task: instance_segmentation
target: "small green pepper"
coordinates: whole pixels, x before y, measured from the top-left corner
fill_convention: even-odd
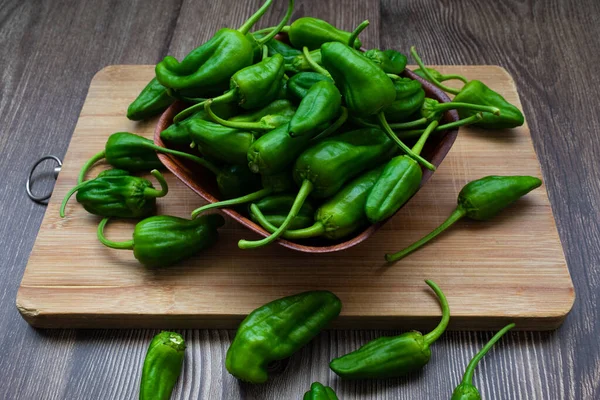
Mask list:
[[[420,110],[425,100],[425,93],[420,82],[409,78],[402,78],[393,81],[396,95],[394,102],[385,108],[384,112],[386,119],[390,122],[403,122]]]
[[[469,81],[463,76],[455,74],[447,74],[445,75],[434,69],[429,67],[423,69],[419,68],[412,71],[414,73],[425,80],[429,81],[426,74],[424,70],[437,81],[442,82],[449,80],[460,80],[466,84]]]
[[[78,178],[78,183],[82,183],[89,168],[98,161],[105,158],[107,163],[116,168],[125,170],[131,172],[141,172],[164,167],[155,152],[175,155],[195,162],[210,170],[214,170],[217,168],[206,160],[201,158],[187,153],[169,149],[155,145],[151,140],[135,134],[127,132],[118,132],[111,135],[106,142],[105,149],[95,155],[86,162],[81,169]]]
[[[291,194],[277,194],[262,198],[253,204],[260,210],[265,220],[277,228],[283,223],[295,200],[295,196]],[[307,201],[302,206],[298,213],[289,225],[289,229],[300,229],[305,228],[313,224],[314,207]],[[260,223],[251,210],[250,213],[251,217],[255,222]]]
[[[251,172],[247,166],[248,165],[228,165],[220,169],[221,170],[217,176],[217,183],[219,191],[224,199],[230,199],[245,195],[254,191],[260,187],[260,180],[258,175]]]
[[[152,215],[156,209],[156,198],[165,196],[168,192],[168,185],[159,171],[153,169],[152,174],[160,184],[161,190],[155,189],[147,179],[127,175],[127,171],[119,170],[109,170],[99,174],[97,178],[83,182],[75,186],[65,195],[59,211],[61,218],[65,217],[64,211],[68,200],[77,191],[76,199],[89,213],[106,217],[140,218]]]
[[[337,396],[331,387],[327,387],[322,384],[318,382],[314,382],[311,386],[310,390],[303,395],[303,400],[338,400]]]
[[[319,73],[315,72],[302,72],[293,76],[288,80],[287,87],[287,92],[290,98],[295,100],[300,101],[305,97],[312,86],[318,82],[323,81],[333,82],[330,78]]]
[[[314,84],[300,103],[296,112],[289,123],[288,133],[293,137],[308,135],[313,135],[321,127],[336,117],[339,113],[341,106],[341,95],[339,91],[333,83],[326,81],[322,81]]]
[[[153,78],[141,92],[138,96],[129,106],[127,110],[127,118],[134,121],[143,120],[152,117],[161,113],[173,103],[176,100],[167,93],[167,88],[160,84],[156,78]]]
[[[340,42],[345,44],[349,44],[352,33],[338,29],[324,20],[310,17],[302,17],[293,22],[290,26],[288,33],[291,44],[296,48],[301,49],[306,46],[310,50],[314,50],[320,48],[325,42]],[[362,44],[359,39],[354,42],[354,48],[360,48]]]
[[[135,258],[143,265],[150,268],[166,267],[192,256],[216,243],[218,239],[218,228],[224,225],[224,218],[218,214],[210,214],[191,220],[165,215],[152,216],[137,223],[134,230],[132,240],[120,242],[116,242],[106,239],[104,235],[104,227],[110,218],[104,218],[98,226],[97,235],[101,243],[109,248],[132,250]]]
[[[393,254],[386,254],[385,258],[389,262],[398,261],[419,248],[434,238],[453,224],[464,217],[480,221],[489,220],[505,208],[531,191],[541,186],[542,182],[539,178],[528,176],[488,176],[468,183],[463,187],[458,196],[457,207],[448,218],[436,229],[424,237],[403,250]]]
[[[194,119],[189,121],[186,125],[190,139],[198,146],[204,155],[220,160],[229,164],[246,165],[247,151],[255,140],[255,136],[250,132],[223,126],[214,122],[201,119]]]
[[[309,291],[275,300],[258,308],[250,313],[241,323],[226,356],[226,368],[230,374],[243,381],[253,383],[264,383],[268,378],[267,366],[270,362],[287,358],[304,346],[334,319],[338,316],[341,310],[341,302],[334,294],[328,291]]]
[[[399,74],[403,72],[406,66],[407,62],[407,57],[401,53],[397,51],[392,49],[383,51],[378,49],[370,49],[363,54],[375,64],[379,66],[384,72],[392,74]]]
[[[381,337],[366,344],[357,350],[331,361],[330,367],[340,378],[357,379],[373,379],[399,377],[420,369],[427,364],[431,356],[430,345],[436,341],[444,332],[450,319],[450,309],[446,298],[441,289],[431,280],[424,281],[433,289],[439,299],[442,309],[442,319],[436,328],[425,336],[415,330],[395,337]]]
[[[183,338],[179,333],[163,331],[154,337],[150,344],[145,357],[142,373],[139,400],[170,400],[173,389],[181,373],[186,346]]]
[[[506,326],[493,336],[490,340],[475,356],[468,365],[460,385],[457,386],[453,392],[451,400],[481,400],[481,396],[477,388],[473,385],[472,381],[475,368],[479,362],[502,336],[511,329],[515,327],[514,322]]]
[[[291,60],[290,62],[286,62],[286,66],[285,67],[286,71],[290,72],[295,74],[303,72],[309,72],[314,70],[313,67],[314,63],[321,65],[321,49],[316,49],[309,52],[309,57],[305,56],[302,52]],[[312,59],[312,63],[308,61]]]

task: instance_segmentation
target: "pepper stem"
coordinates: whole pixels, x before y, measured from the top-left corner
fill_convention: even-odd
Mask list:
[[[226,103],[233,102],[237,101],[237,92],[236,89],[228,91],[222,95],[212,99],[208,99],[192,106],[187,108],[179,113],[173,118],[173,122],[177,123],[191,115],[195,113],[204,109],[204,104],[210,100],[214,103]]]
[[[511,323],[503,328],[492,337],[487,343],[475,356],[468,365],[464,375],[461,383],[466,384],[472,384],[472,382],[474,371],[480,361],[489,351],[500,338],[507,332],[511,329],[515,327],[515,323]]]
[[[266,45],[261,46],[263,47],[262,56],[262,61],[264,61],[268,56],[269,49],[268,48]]]
[[[104,150],[100,152],[91,157],[82,167],[78,176],[78,184],[80,184],[85,181],[85,176],[87,172],[91,167],[94,164],[101,159],[105,158],[105,150]]]
[[[216,175],[220,172],[220,169],[215,165],[207,160],[197,156],[187,153],[179,151],[166,148],[156,145],[152,143],[144,143],[144,145],[158,152],[173,155],[187,159],[201,165],[212,172]]]
[[[238,247],[242,249],[251,249],[261,247],[274,241],[282,235],[299,212],[307,197],[309,196],[313,189],[313,184],[309,179],[305,179],[301,186],[294,202],[286,218],[277,230],[267,237],[257,241],[249,241],[241,239],[238,243]]]
[[[250,30],[256,23],[266,12],[273,2],[273,0],[267,0],[250,18],[249,17],[239,29],[238,27],[238,31],[245,35],[250,31]]]
[[[272,30],[264,37],[258,40],[257,39],[257,44],[262,45],[266,43],[270,40],[274,38],[278,33],[284,30],[286,24],[290,19],[293,12],[294,6],[294,0],[289,0],[288,7],[287,11],[285,15],[278,25]],[[243,32],[244,34],[248,32]]]
[[[207,210],[217,208],[224,208],[236,205],[243,204],[257,200],[269,195],[273,192],[273,188],[265,188],[255,192],[236,198],[213,203],[205,205],[194,210],[191,215],[194,220],[198,215]]]
[[[328,71],[317,63],[314,60],[311,56],[308,47],[304,46],[302,50],[303,54],[306,59],[308,63],[316,72],[329,78],[333,80],[333,79]]]
[[[109,219],[108,217],[102,219],[98,226],[97,232],[97,236],[100,242],[104,245],[110,248],[116,249],[120,249],[133,250],[134,246],[134,240],[125,241],[119,242],[115,242],[108,239],[104,236],[104,228]]]
[[[442,125],[440,125],[434,130],[437,132],[456,128],[458,127],[476,123],[482,119],[483,119],[482,113],[477,113],[467,118],[456,121]],[[425,131],[421,129],[422,130],[413,130],[398,132],[395,134],[401,139],[410,139],[421,135]]]
[[[312,226],[305,228],[294,230],[286,230],[281,236],[287,239],[305,239],[322,235],[325,231],[325,227],[321,221],[317,221]],[[277,231],[277,227],[270,223],[256,204],[252,204],[250,207],[251,212],[262,227],[270,233],[273,233]]]
[[[391,139],[409,156],[414,159],[420,164],[431,171],[435,171],[437,168],[422,157],[418,155],[413,153],[393,132],[388,124],[383,111],[380,111],[377,115],[381,125],[388,136]]]
[[[441,75],[441,79],[442,78],[440,82],[450,80],[459,80],[466,84],[468,83],[468,81],[464,76],[456,74],[447,74],[445,75]]]
[[[387,76],[392,80],[399,80],[402,78],[399,75],[390,73],[386,73]]]
[[[436,120],[437,121],[432,121],[425,130],[417,142],[413,147],[412,150],[414,154],[420,155],[421,152],[427,139],[437,126],[438,126],[439,122]]]
[[[442,318],[440,322],[436,328],[424,336],[424,340],[427,345],[430,345],[434,342],[443,334],[446,329],[449,322],[450,316],[450,311],[448,302],[444,294],[437,284],[430,280],[424,280],[431,288],[435,293],[440,303],[442,310]]]
[[[456,95],[460,92],[460,90],[448,87],[449,86],[444,85],[433,77],[427,69],[419,56],[416,51],[415,46],[411,46],[410,53],[417,63],[425,76],[426,76],[428,80],[439,88],[446,92]]]
[[[392,254],[386,254],[385,258],[387,262],[394,262],[399,260],[403,258],[428,242],[466,215],[466,211],[460,206],[458,206],[447,219],[443,223],[430,233],[421,239],[404,249],[396,253]]]
[[[355,28],[356,29],[352,32],[348,42],[348,45],[352,48],[356,48],[356,41],[361,32],[368,27],[370,23],[369,20],[365,20]]]
[[[327,128],[317,135],[310,140],[312,141],[320,140],[329,136],[340,128],[346,121],[348,117],[348,112],[347,108],[342,106],[341,109],[341,114],[335,122]]]
[[[427,123],[429,119],[425,118],[421,118],[419,119],[407,122],[399,123],[395,123],[389,124],[390,128],[393,129],[404,129],[411,128],[423,125]]]
[[[88,182],[81,182],[68,191],[62,202],[59,210],[59,214],[61,218],[65,218],[65,208],[67,203],[72,195],[87,183]]]
[[[450,101],[450,102],[436,104],[435,107],[436,111],[442,111],[454,109],[473,110],[473,111],[488,112],[498,116],[501,110],[496,107],[474,104],[469,103],[457,102]]]
[[[166,196],[168,192],[168,186],[166,181],[163,176],[158,170],[154,169],[151,173],[159,183],[161,187],[160,191],[152,187],[144,188],[144,196],[148,198],[157,198]]]
[[[214,113],[211,108],[213,101],[209,100],[204,104],[204,108],[212,120],[217,123],[221,125],[237,129],[241,129],[256,130],[258,129],[263,130],[271,130],[276,128],[271,125],[267,124],[263,122],[252,122],[230,121],[221,118]]]

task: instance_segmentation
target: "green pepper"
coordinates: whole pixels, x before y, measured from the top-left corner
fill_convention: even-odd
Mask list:
[[[334,240],[347,236],[362,227],[368,224],[364,209],[367,198],[375,183],[381,174],[384,167],[380,166],[359,176],[347,184],[332,197],[320,206],[315,214],[314,224],[308,227],[294,230],[287,230],[281,235],[285,238],[293,240],[321,237]],[[278,229],[262,213],[255,203],[251,207],[251,214],[261,226],[272,234]]]
[[[406,66],[407,62],[407,57],[401,53],[397,51],[392,49],[383,51],[378,49],[370,49],[363,54],[375,64],[379,66],[384,72],[394,74],[399,74],[403,72]]]
[[[482,82],[477,80],[470,81],[459,90],[447,87],[437,80],[428,72],[413,46],[411,49],[411,54],[429,80],[439,88],[455,95],[453,102],[457,102],[468,103],[497,108],[500,113],[494,114],[484,113],[482,120],[472,125],[487,129],[505,129],[517,127],[523,125],[524,121],[524,117],[521,111],[516,107],[505,100],[503,96],[491,89]],[[476,110],[465,109],[461,110],[459,108],[458,112],[460,117],[464,119],[473,116],[476,112]]]
[[[180,91],[184,96],[199,97],[209,97],[222,92],[226,90],[234,74],[243,69],[252,65],[256,49],[271,40],[283,27],[290,17],[293,10],[294,0],[289,0],[288,10],[284,18],[275,29],[263,38],[255,40],[252,35],[246,35],[252,27],[271,5],[274,0],[267,0],[262,7],[237,30],[226,28],[219,30],[209,41],[192,51],[180,63],[173,57],[167,56],[157,65],[155,70],[158,81],[166,87]]]
[[[503,335],[515,326],[514,322],[506,326],[493,336],[490,340],[476,355],[470,362],[468,365],[460,385],[457,386],[453,392],[451,400],[481,400],[481,396],[479,392],[472,382],[474,371],[480,361]]]
[[[348,132],[321,141],[304,151],[297,159],[293,170],[294,180],[300,188],[293,205],[284,223],[271,235],[261,240],[255,241],[239,240],[238,247],[245,249],[260,247],[270,243],[283,234],[309,195],[318,198],[325,198],[333,195],[348,181],[362,172],[382,163],[393,154],[395,150],[387,136],[380,129],[362,129]]]
[[[143,120],[152,117],[161,113],[173,103],[176,100],[167,94],[167,88],[160,84],[156,78],[153,78],[141,92],[138,96],[129,106],[127,110],[127,118],[134,121]]]
[[[396,94],[395,101],[384,109],[385,118],[390,122],[403,122],[420,110],[425,100],[425,93],[420,82],[409,78],[401,78],[393,82]]]
[[[133,234],[133,239],[128,241],[116,242],[106,239],[104,235],[104,227],[110,218],[104,218],[98,226],[97,235],[101,243],[109,248],[132,250],[135,258],[143,265],[150,268],[166,267],[197,254],[216,243],[218,239],[218,228],[224,225],[224,218],[218,214],[210,214],[191,220],[165,215],[154,216],[144,219],[136,224]]]
[[[260,180],[258,175],[251,172],[246,165],[227,165],[221,169],[219,174],[217,176],[217,183],[219,191],[224,199],[230,199],[239,197],[255,191],[260,187]]]
[[[145,357],[142,373],[139,400],[170,400],[173,389],[181,373],[186,346],[183,338],[179,333],[163,331],[154,337],[150,344]]]
[[[287,92],[289,97],[298,101],[300,101],[305,97],[312,86],[318,82],[324,81],[333,82],[330,78],[319,73],[315,72],[302,72],[293,76],[288,80],[287,85]]]
[[[116,168],[125,170],[131,172],[141,172],[164,167],[155,152],[175,155],[195,162],[210,170],[216,170],[215,166],[206,160],[190,154],[157,146],[150,140],[141,136],[126,132],[118,132],[111,135],[106,142],[105,149],[95,155],[86,162],[81,169],[78,178],[78,183],[82,183],[89,168],[98,161],[105,158],[107,163]]]
[[[388,378],[402,376],[422,368],[427,364],[431,356],[430,345],[436,341],[444,332],[449,322],[450,312],[447,300],[441,289],[431,280],[424,281],[431,287],[439,299],[442,310],[442,319],[436,328],[425,336],[415,330],[398,336],[378,338],[364,345],[357,350],[331,361],[330,368],[341,378],[355,379]]]
[[[437,81],[442,82],[449,80],[460,80],[466,84],[469,81],[465,77],[455,74],[447,74],[445,75],[436,70],[428,67],[423,69],[419,68],[412,71],[414,73],[425,80],[429,81],[426,74],[424,70]]]
[[[306,46],[310,50],[319,49],[325,42],[340,42],[345,44],[349,44],[352,33],[338,29],[324,20],[310,17],[302,17],[293,22],[290,26],[288,33],[291,44],[296,48],[301,49]],[[363,44],[357,39],[354,44],[354,48],[360,48]]]
[[[457,207],[447,219],[436,229],[424,237],[403,250],[393,254],[386,254],[385,258],[389,262],[397,261],[403,258],[428,242],[459,220],[466,216],[471,219],[481,221],[489,220],[505,208],[534,189],[538,188],[542,183],[541,179],[531,176],[489,176],[467,183],[458,194]]]
[[[283,223],[295,200],[295,196],[290,194],[278,194],[265,197],[253,204],[258,208],[265,219],[274,226],[278,227]],[[314,207],[307,201],[302,206],[298,213],[289,225],[289,229],[300,229],[308,227],[313,224]],[[260,223],[251,210],[250,215],[253,221]]]
[[[268,378],[268,372],[267,367],[270,362],[287,358],[304,346],[334,319],[338,316],[341,310],[341,302],[334,294],[328,291],[309,291],[275,300],[258,308],[250,313],[241,323],[226,356],[226,368],[230,374],[243,381],[253,383],[264,383]]]
[[[322,384],[318,382],[314,382],[311,386],[310,390],[303,395],[303,400],[338,400],[337,396],[331,387],[327,387]]]
[[[341,95],[339,91],[333,83],[326,81],[321,81],[314,84],[300,103],[296,112],[289,123],[288,133],[293,137],[308,135],[313,135],[323,124],[327,123],[338,115],[341,107]]]
[[[312,60],[314,64],[315,63],[321,65],[321,49],[317,49],[310,51],[308,58],[302,52],[291,60],[290,62],[286,62],[285,70],[295,74],[303,72],[308,72],[313,71],[313,64],[308,60]]]
[[[382,173],[369,194],[365,206],[365,212],[367,217],[371,223],[376,223],[390,217],[416,193],[421,185],[422,175],[422,170],[419,164],[411,158],[405,155],[401,155],[395,157],[387,163]],[[420,154],[425,142],[433,130],[438,125],[438,121],[433,121],[428,127],[419,140],[411,150],[416,154]]]
[[[168,192],[168,185],[159,171],[153,169],[152,174],[159,182],[161,190],[155,189],[147,179],[127,175],[126,171],[119,170],[115,171],[106,171],[100,174],[94,179],[83,182],[75,186],[65,195],[59,211],[61,218],[65,217],[64,211],[68,200],[77,191],[76,199],[89,213],[105,217],[142,218],[153,214],[156,209],[156,198],[165,196]]]
[[[255,140],[255,136],[250,132],[222,126],[219,124],[201,119],[192,119],[186,125],[190,139],[198,146],[203,154],[230,164],[245,165],[247,157],[248,150]]]

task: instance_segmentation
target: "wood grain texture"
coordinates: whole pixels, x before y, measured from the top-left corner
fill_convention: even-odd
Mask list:
[[[546,192],[537,189],[489,223],[462,221],[430,245],[391,266],[384,263],[383,254],[404,247],[439,225],[455,209],[457,193],[466,182],[491,174],[541,176],[527,126],[505,131],[491,132],[469,127],[461,129],[453,147],[428,184],[419,191],[406,206],[363,243],[335,254],[302,254],[272,245],[252,251],[237,249],[237,239],[258,236],[231,218],[221,232],[219,244],[198,256],[170,268],[149,271],[136,262],[131,251],[114,251],[103,246],[95,237],[99,218],[89,214],[74,201],[67,207],[66,218],[60,218],[58,209],[65,194],[76,184],[80,167],[102,147],[112,132],[129,131],[153,138],[157,118],[141,123],[126,120],[124,110],[154,74],[153,66],[110,66],[97,73],[93,79],[19,290],[16,304],[27,321],[37,327],[93,327],[234,328],[253,309],[276,298],[306,290],[333,290],[345,305],[333,328],[370,328],[429,329],[437,323],[440,308],[422,280],[431,279],[443,288],[449,300],[453,316],[449,329],[499,329],[509,321],[517,322],[519,329],[534,330],[556,329],[572,306],[574,294]],[[506,70],[493,66],[438,67],[441,72],[482,80],[516,106],[521,107],[516,89]],[[168,172],[169,194],[158,200],[158,212],[188,218],[192,210],[207,202]],[[113,240],[130,239],[133,222],[111,223],[105,233]],[[98,164],[88,175],[94,176],[107,165]]]
[[[596,91],[600,78],[590,67],[600,64],[599,24],[600,4],[594,0],[505,1],[501,2],[408,0],[299,1],[295,17],[309,13],[349,27],[368,16],[371,22],[365,46],[390,46],[407,51],[410,44],[417,45],[426,62],[433,64],[497,64],[506,67],[516,81],[540,162],[578,297],[562,328],[549,333],[509,333],[481,364],[474,378],[485,399],[600,399],[599,317],[600,275],[600,173],[597,168],[600,94]],[[134,399],[145,350],[155,331],[34,330],[22,320],[14,306],[15,295],[46,208],[30,202],[22,188],[30,164],[43,154],[53,153],[64,156],[92,76],[104,66],[112,64],[152,64],[166,54],[184,55],[196,40],[210,36],[207,27],[228,24],[236,14],[238,24],[259,2],[214,2],[158,0],[135,1],[98,1],[0,0],[0,167],[4,174],[0,194],[0,233],[3,249],[0,289],[1,399]],[[239,384],[223,369],[223,356],[233,335],[231,331],[185,330],[189,346],[183,378],[173,399],[295,399],[316,379],[333,386],[343,399],[447,399],[468,359],[491,337],[491,333],[449,333],[436,343],[432,360],[422,373],[403,379],[375,382],[339,382],[325,367],[330,358],[391,331],[327,331],[285,363],[278,364],[272,381],[262,387]],[[51,188],[52,180],[35,179],[35,190]]]

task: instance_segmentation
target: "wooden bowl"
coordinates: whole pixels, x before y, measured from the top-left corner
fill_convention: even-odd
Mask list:
[[[182,160],[170,155],[158,154],[159,158],[166,167],[185,184],[209,203],[220,201],[215,176],[209,171],[204,168],[186,160]],[[310,253],[323,253],[339,251],[349,248],[365,240],[375,233],[387,220],[369,226],[361,232],[343,241],[332,241],[322,238],[316,238],[304,240],[299,243],[280,238],[277,242],[281,245],[292,250]],[[442,132],[437,132],[429,138],[421,155],[437,167],[440,165],[452,146],[457,136],[458,129]],[[161,116],[155,128],[154,137],[155,144],[165,147],[169,147],[161,140],[160,133],[172,124],[173,117],[183,109],[183,103],[177,102],[168,108]],[[451,101],[445,93],[433,85],[406,69],[402,75],[421,82],[427,96],[442,102]],[[221,211],[244,226],[264,237],[270,235],[267,231],[244,215],[232,209],[226,208]],[[444,123],[457,121],[459,117],[456,111],[452,110],[445,113],[443,119]],[[432,171],[424,169],[420,187],[424,185],[432,175]],[[191,149],[171,147],[178,150],[188,151]]]

